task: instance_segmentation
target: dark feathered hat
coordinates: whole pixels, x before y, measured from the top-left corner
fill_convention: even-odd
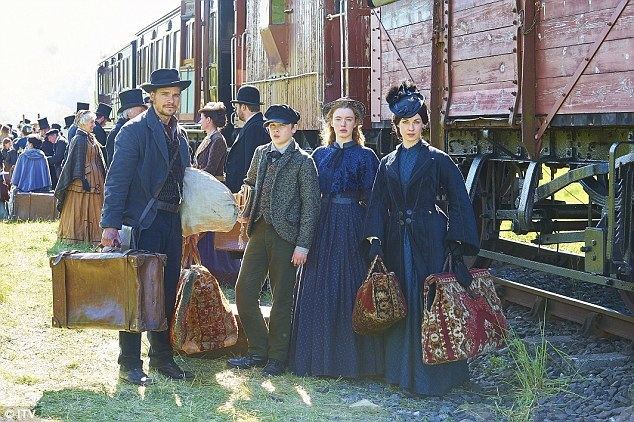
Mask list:
[[[396,117],[405,118],[411,117],[417,114],[424,105],[425,97],[417,89],[416,85],[404,82],[399,86],[395,86],[391,88],[386,96],[386,100],[389,106],[389,108]]]

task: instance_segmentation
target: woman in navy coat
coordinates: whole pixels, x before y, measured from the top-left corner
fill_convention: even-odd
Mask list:
[[[387,382],[399,385],[412,393],[426,395],[442,395],[468,380],[468,368],[466,360],[440,365],[427,365],[422,362],[421,343],[422,294],[423,282],[428,275],[441,272],[449,250],[470,255],[478,254],[479,246],[475,218],[461,172],[447,154],[431,146],[422,139],[422,133],[429,120],[423,97],[414,85],[403,84],[392,88],[386,97],[391,110],[394,114],[393,126],[402,144],[382,159],[374,183],[365,228],[365,235],[370,243],[370,259],[382,254],[388,270],[396,272],[408,304],[408,316],[385,332],[384,378]],[[437,204],[437,199],[442,193],[447,197],[448,213],[444,213]]]

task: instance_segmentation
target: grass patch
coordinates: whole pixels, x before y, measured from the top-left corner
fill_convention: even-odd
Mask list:
[[[56,242],[56,222],[24,222],[20,223],[0,223],[3,241],[0,245],[0,283],[10,286],[0,310],[0,406],[34,409],[38,418],[60,420],[152,420],[275,421],[368,420],[389,421],[395,418],[386,404],[389,396],[395,392],[388,388],[377,393],[368,390],[369,381],[352,381],[333,379],[301,378],[288,374],[273,379],[263,378],[258,370],[238,371],[226,369],[225,359],[208,359],[176,357],[177,363],[196,374],[195,380],[187,383],[175,382],[159,377],[155,385],[145,388],[118,383],[118,335],[116,331],[98,330],[64,330],[51,327],[52,303],[49,256],[67,249],[82,249],[81,246]],[[382,405],[379,410],[350,409],[350,396],[369,399]],[[426,399],[402,397],[400,403],[405,408],[424,408],[427,404]],[[143,336],[142,355],[147,365],[148,343]],[[91,250],[92,246],[85,246],[82,250]],[[263,295],[263,302],[267,301],[268,295]]]
[[[500,413],[512,421],[527,422],[531,420],[532,413],[540,399],[552,396],[565,390],[568,380],[561,378],[554,379],[550,378],[547,372],[549,361],[549,349],[553,350],[562,357],[564,353],[556,349],[545,338],[545,322],[542,322],[541,329],[540,342],[530,350],[529,346],[513,332],[510,331],[507,340],[508,353],[513,369],[513,375],[510,382],[513,400],[513,406],[508,409],[501,409]]]

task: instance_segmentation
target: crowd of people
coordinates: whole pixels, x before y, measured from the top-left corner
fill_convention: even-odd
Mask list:
[[[200,110],[200,125],[206,136],[192,156],[186,134],[177,121],[181,92],[190,85],[175,69],[158,69],[141,88],[149,94],[151,101],[145,103],[140,88],[120,93],[120,117],[103,143],[96,128],[110,117],[101,104],[95,113],[82,109],[73,117],[68,149],[59,129],[46,129],[44,135],[54,148],[48,154],[25,122],[20,126],[26,140],[9,134],[3,157],[5,168],[13,172],[18,189],[54,189],[61,213],[60,238],[120,246],[122,225],[131,226],[136,248],[167,255],[164,277],[166,315],[173,315],[182,255],[182,235],[179,213],[185,168],[193,165],[223,181],[233,193],[249,188],[253,194],[239,220],[247,226],[248,240],[242,261],[214,249],[214,233],[204,233],[198,243],[204,263],[213,274],[235,283],[237,308],[248,342],[247,355],[228,359],[227,366],[238,369],[261,368],[264,375],[277,376],[288,369],[297,375],[356,378],[369,376],[382,378],[415,394],[441,395],[469,379],[466,361],[427,366],[421,358],[422,279],[441,270],[449,253],[455,261],[477,253],[479,245],[474,214],[461,173],[449,156],[423,140],[429,120],[424,98],[414,85],[404,83],[391,89],[386,99],[394,115],[392,124],[401,145],[380,160],[364,143],[362,124],[366,110],[364,104],[351,98],[341,98],[323,106],[322,146],[308,154],[294,139],[301,115],[288,104],[274,104],[263,113],[259,90],[251,86],[241,86],[233,103],[237,117],[245,123],[229,150],[221,131],[228,121],[224,103],[209,103]],[[381,256],[389,270],[397,275],[407,302],[408,316],[383,333],[372,336],[355,334],[351,317],[357,291],[367,275],[369,262]],[[141,356],[141,337],[139,333],[119,332],[119,378],[132,384],[147,385],[153,381],[144,371]],[[194,375],[176,365],[167,332],[149,332],[149,369],[172,379],[190,380]],[[68,150],[55,180],[47,180],[43,166],[24,172],[19,165],[39,161],[55,166],[58,143]],[[268,324],[260,313],[260,293],[267,279],[272,293],[272,305]],[[443,212],[436,202],[441,193],[446,199],[448,212]],[[22,174],[38,174],[28,183],[22,183]]]

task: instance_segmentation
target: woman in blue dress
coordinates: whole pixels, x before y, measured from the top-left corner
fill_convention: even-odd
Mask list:
[[[322,201],[317,232],[296,288],[296,292],[291,347],[289,354],[290,369],[297,375],[327,376],[352,378],[377,375],[382,372],[382,347],[379,337],[368,337],[355,334],[352,328],[352,312],[357,290],[367,275],[367,264],[364,254],[360,249],[363,243],[363,224],[366,206],[378,165],[378,159],[372,150],[363,146],[364,140],[361,128],[365,109],[362,103],[348,98],[342,98],[324,106],[324,126],[322,132],[323,145],[314,151],[313,156],[318,171]]]
[[[387,270],[394,271],[400,281],[408,306],[408,316],[384,332],[384,377],[387,382],[398,385],[414,394],[429,395],[442,395],[468,380],[468,368],[466,360],[440,365],[427,365],[422,362],[421,341],[422,295],[423,282],[428,275],[441,272],[449,249],[458,257],[460,251],[468,256],[477,254],[479,245],[474,214],[461,172],[446,153],[431,146],[422,139],[422,132],[428,124],[428,115],[423,96],[417,91],[415,86],[404,83],[389,90],[387,99],[390,109],[394,114],[393,123],[396,134],[403,141],[396,149],[381,160],[371,196],[366,223],[365,234],[370,243],[370,258],[383,254]],[[442,193],[447,197],[447,215],[437,206],[437,199]]]

